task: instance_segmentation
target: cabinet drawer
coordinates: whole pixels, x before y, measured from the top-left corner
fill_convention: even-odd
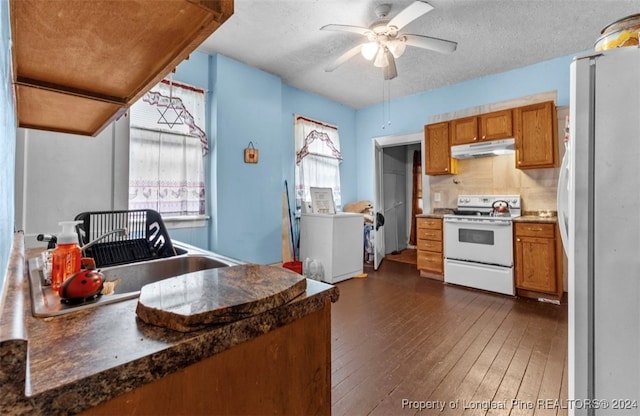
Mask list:
[[[443,271],[443,258],[441,253],[437,253],[419,250],[417,252],[417,268],[420,270],[433,271],[431,272],[442,273]]]
[[[417,221],[417,228],[420,229],[437,229],[441,230],[442,228],[442,220],[437,218],[418,218]]]
[[[426,251],[442,253],[442,242],[437,240],[432,240],[418,239],[417,242],[417,246],[418,250],[422,250]]]
[[[535,223],[515,223],[515,233],[516,237],[522,236],[526,236],[542,238],[555,238],[555,224]]]
[[[442,230],[440,229],[426,229],[422,228],[421,230],[420,227],[417,231],[417,239],[442,241]]]

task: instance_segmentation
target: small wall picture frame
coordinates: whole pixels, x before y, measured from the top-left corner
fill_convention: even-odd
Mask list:
[[[258,163],[259,157],[259,150],[253,145],[252,141],[250,141],[247,148],[244,149],[244,162],[247,163]]]

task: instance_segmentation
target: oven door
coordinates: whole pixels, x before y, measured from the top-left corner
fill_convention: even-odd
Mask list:
[[[481,219],[451,218],[445,218],[444,223],[444,258],[512,267],[513,263],[512,224],[511,219],[485,218]]]

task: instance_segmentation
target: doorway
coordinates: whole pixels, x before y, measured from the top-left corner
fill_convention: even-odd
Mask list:
[[[375,213],[384,215],[384,221],[376,221],[375,232],[375,260],[374,265],[376,269],[387,254],[400,252],[409,246],[409,238],[411,230],[413,185],[413,152],[420,149],[424,156],[423,141],[423,133],[419,132],[406,135],[377,137],[372,139],[374,156],[374,192],[373,205]],[[429,199],[424,197],[428,192],[428,176],[422,174],[422,208],[424,213],[429,209],[428,204]]]
[[[420,144],[410,144],[383,148],[383,178],[384,212],[386,229],[385,238],[386,254],[397,254],[408,247],[411,230],[411,223],[413,195],[413,153],[421,149]]]

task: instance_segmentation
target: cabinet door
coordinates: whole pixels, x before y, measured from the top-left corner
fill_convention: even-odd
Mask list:
[[[450,158],[449,135],[449,122],[443,122],[429,125],[425,125],[424,131],[426,156],[425,157],[426,167],[425,171],[427,175],[439,175],[456,173],[455,170],[456,163]]]
[[[555,106],[553,102],[544,102],[514,109],[516,150],[516,167],[520,169],[535,168],[544,168],[555,167],[557,163],[557,148],[555,128],[556,121],[554,115]]]
[[[556,273],[556,253],[555,240],[548,238],[541,238],[516,235],[515,250],[515,257],[516,284],[517,288],[555,294],[557,292]]]
[[[509,138],[513,137],[513,130],[512,109],[504,110],[483,114],[479,116],[480,138],[482,140],[493,140]]]
[[[451,120],[449,123],[450,127],[451,145],[457,145],[478,142],[478,118],[475,116]]]

